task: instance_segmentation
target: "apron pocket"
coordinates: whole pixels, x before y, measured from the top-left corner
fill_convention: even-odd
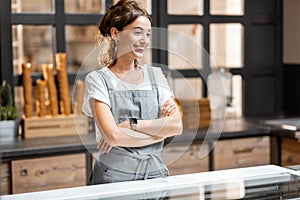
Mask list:
[[[127,181],[131,181],[135,180],[135,174],[124,172],[110,168],[111,167],[106,167],[104,170],[102,179],[102,183],[109,183],[118,182]],[[137,178],[140,179],[140,176]]]

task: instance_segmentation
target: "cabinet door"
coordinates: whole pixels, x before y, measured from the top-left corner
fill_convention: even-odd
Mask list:
[[[247,138],[239,139],[234,139],[228,140],[218,141],[214,148],[214,170],[227,169],[231,168],[244,167],[255,166],[259,165],[270,164],[270,146],[269,137],[268,136],[264,137]]]
[[[10,163],[8,162],[4,162],[0,164],[0,182],[1,180],[0,189],[0,195],[6,195],[11,193],[11,189],[10,182],[11,184],[10,173]],[[1,200],[1,196],[0,198]]]
[[[208,145],[206,144],[194,144],[190,145],[166,145],[163,150],[163,158],[169,169],[170,173],[170,175],[175,175],[191,173],[196,173],[200,172],[207,171],[209,170],[208,153]]]
[[[282,138],[281,149],[281,165],[284,166],[292,165],[296,165],[300,164],[300,144],[298,141],[289,139]]]
[[[86,185],[86,159],[85,154],[75,154],[71,155],[57,156],[50,157],[12,161],[12,190],[13,194],[26,192],[30,192],[46,190],[79,186],[83,186]]]

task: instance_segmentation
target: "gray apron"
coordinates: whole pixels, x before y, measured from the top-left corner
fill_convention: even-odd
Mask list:
[[[89,184],[95,184],[138,180],[152,178],[163,177],[168,175],[168,170],[164,163],[161,155],[163,146],[163,142],[164,141],[142,147],[131,148],[123,147],[113,147],[107,154],[100,154],[94,164],[94,170],[91,176]],[[157,84],[156,85],[154,74],[151,67],[145,66],[147,68],[152,90],[126,90],[118,91],[113,88],[108,77],[103,72],[98,71],[105,81],[109,94],[112,114],[117,124],[129,119],[129,117],[146,120],[158,118],[160,110],[158,100],[159,98]]]

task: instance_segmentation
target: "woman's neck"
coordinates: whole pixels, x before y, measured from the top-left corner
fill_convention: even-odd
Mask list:
[[[125,82],[131,83],[135,84],[143,82],[144,78],[143,72],[142,71],[140,67],[135,67],[135,63],[134,60],[124,59],[122,59],[118,58],[117,62],[112,66],[109,67],[110,71],[114,73],[116,77]]]
[[[111,70],[118,73],[125,73],[127,72],[135,69],[135,63],[134,59],[133,59],[126,57],[119,57],[114,65],[110,67]]]

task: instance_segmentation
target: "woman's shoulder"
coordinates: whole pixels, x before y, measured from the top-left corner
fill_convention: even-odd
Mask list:
[[[103,73],[107,73],[107,69],[108,68],[104,67],[103,68],[95,70],[92,71],[87,74],[88,77],[101,77],[102,72]]]
[[[107,69],[103,68],[100,69],[94,70],[88,73],[85,78],[85,82],[94,82],[94,84],[98,84],[106,82],[105,81],[104,76],[102,75],[107,73]]]

